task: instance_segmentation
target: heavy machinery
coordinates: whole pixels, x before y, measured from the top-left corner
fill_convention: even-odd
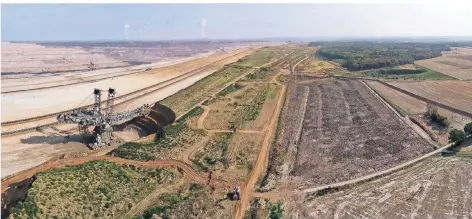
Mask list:
[[[108,98],[106,102],[106,107],[105,111],[102,111],[101,106],[101,90],[95,89],[93,93],[94,97],[93,109],[81,108],[75,109],[71,114],[62,114],[58,115],[57,120],[62,123],[69,123],[78,124],[80,134],[91,138],[88,145],[93,149],[98,149],[110,145],[114,139],[112,126],[132,119],[136,117],[145,116],[151,112],[151,107],[146,104],[141,107],[116,113],[113,112],[114,106],[115,89],[111,88],[108,91]],[[89,126],[95,126],[90,137],[89,131]]]
[[[233,190],[231,194],[232,194],[231,200],[240,200],[240,190],[239,186],[235,186],[235,188]]]

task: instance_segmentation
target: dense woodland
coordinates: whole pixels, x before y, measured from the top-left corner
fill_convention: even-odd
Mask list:
[[[347,42],[327,43],[315,42],[308,45],[311,46],[323,46],[317,51],[317,55],[323,58],[335,61],[339,63],[344,67],[351,71],[382,68],[406,64],[411,64],[416,60],[428,59],[441,56],[441,51],[450,51],[450,47],[457,46],[462,46],[462,44],[454,43],[417,43],[387,42],[380,43],[372,42]]]

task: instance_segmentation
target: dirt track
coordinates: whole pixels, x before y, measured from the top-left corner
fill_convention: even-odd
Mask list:
[[[254,191],[254,187],[257,181],[261,175],[265,170],[268,160],[268,154],[270,147],[272,137],[276,129],[275,128],[283,103],[285,95],[286,86],[279,84],[275,79],[280,73],[274,77],[274,81],[278,84],[282,86],[277,104],[276,109],[272,117],[270,122],[258,155],[257,160],[252,171],[251,172],[248,179],[245,184],[245,186],[242,190],[241,196],[241,200],[236,204],[234,213],[233,218],[239,219],[244,217],[247,207],[253,196]]]

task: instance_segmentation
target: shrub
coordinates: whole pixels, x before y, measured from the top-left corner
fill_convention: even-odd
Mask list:
[[[466,136],[465,132],[462,131],[457,129],[452,129],[454,130],[450,131],[449,136],[448,138],[450,143],[455,143],[456,146],[459,145],[465,141]]]
[[[466,124],[464,128],[464,132],[469,135],[472,135],[472,122],[471,122],[467,124]]]
[[[221,91],[216,95],[220,96],[224,96],[223,97],[237,90],[242,88],[243,86],[241,84],[235,83],[237,84],[232,84],[227,87]]]
[[[432,122],[444,127],[448,127],[450,123],[449,124],[448,118],[440,115],[436,106],[428,105],[426,114],[425,114],[431,121]]]
[[[279,202],[275,205],[269,204],[269,211],[270,209],[269,217],[267,218],[272,219],[280,219],[282,218],[284,209],[282,208],[282,204],[283,203]]]

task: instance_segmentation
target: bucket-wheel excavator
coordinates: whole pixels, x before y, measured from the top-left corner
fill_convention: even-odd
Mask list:
[[[78,108],[72,111],[72,113],[58,115],[57,120],[62,123],[69,123],[78,124],[79,132],[82,135],[90,137],[90,140],[88,146],[94,149],[96,149],[111,145],[111,144],[114,139],[112,125],[116,125],[134,118],[148,115],[151,111],[151,107],[146,104],[138,108],[124,111],[118,113],[114,113],[114,107],[115,89],[111,88],[108,91],[108,98],[106,102],[106,107],[104,111],[101,108],[101,101],[102,91],[99,89],[94,89],[93,96],[94,94],[94,103],[92,109],[84,108]],[[90,126],[94,126],[93,131],[90,136],[89,129]]]

